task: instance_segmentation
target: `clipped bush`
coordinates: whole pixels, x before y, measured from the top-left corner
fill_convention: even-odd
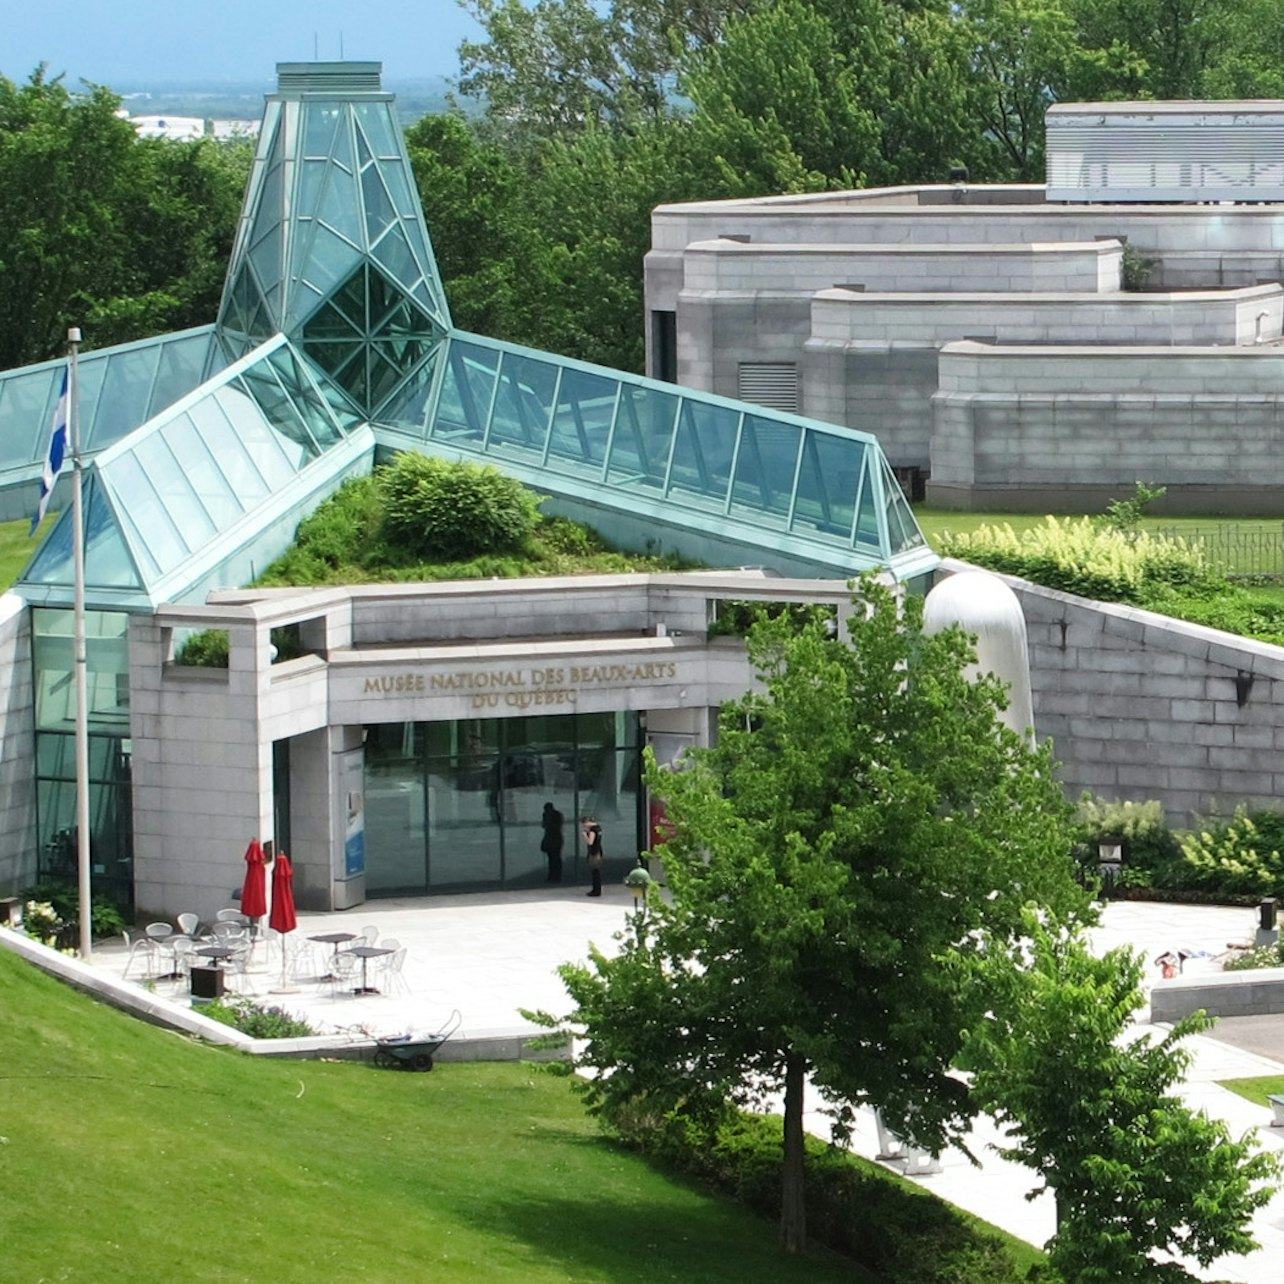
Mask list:
[[[445,559],[463,559],[485,554],[519,553],[526,547],[538,519],[539,497],[493,467],[464,462],[456,463],[407,452],[376,475],[383,502],[382,530],[385,536],[412,555]]]
[[[1181,845],[1186,876],[1192,886],[1212,888],[1224,892],[1263,896],[1279,891],[1284,884],[1284,861],[1278,848],[1267,846],[1254,820],[1243,809],[1239,809],[1230,821],[1212,821],[1204,828],[1182,836]]]

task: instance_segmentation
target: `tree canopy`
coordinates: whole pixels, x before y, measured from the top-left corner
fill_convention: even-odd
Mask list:
[[[46,359],[62,350],[68,325],[82,325],[88,347],[98,347],[214,320],[250,159],[246,145],[140,139],[128,121],[117,116],[120,99],[99,85],[74,94],[58,79],[47,79],[41,67],[21,86],[0,76],[0,369]]]
[[[965,1030],[985,1011],[985,994],[945,961],[974,954],[983,935],[1006,941],[1022,929],[1022,909],[1030,900],[1073,916],[1086,905],[1072,872],[1068,812],[1047,753],[1003,727],[996,715],[1006,697],[995,678],[970,682],[962,675],[973,649],[960,630],[925,635],[919,603],[866,579],[837,639],[821,619],[801,627],[788,616],[754,625],[747,645],[762,687],[722,708],[717,746],[694,752],[681,772],[649,770],[649,784],[666,805],[670,832],[661,851],[671,896],[628,938],[620,955],[562,970],[574,1007],[570,1022],[585,1033],[581,1062],[599,1073],[586,1086],[591,1105],[613,1119],[637,1110],[690,1116],[783,1094],[785,1162],[781,1233],[787,1248],[802,1248],[802,1092],[807,1078],[835,1105],[839,1126],[858,1104],[876,1104],[899,1132],[936,1151],[964,1126],[974,1107],[952,1068]]]

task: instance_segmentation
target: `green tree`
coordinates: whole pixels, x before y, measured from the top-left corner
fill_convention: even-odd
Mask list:
[[[99,85],[74,94],[39,68],[23,86],[0,77],[0,368],[46,359],[62,349],[68,324],[82,324],[88,346],[97,347],[214,319],[249,161],[247,148],[204,142],[189,144],[139,139],[130,123],[117,117],[119,99]]]
[[[518,139],[572,134],[587,126],[626,124],[638,110],[655,116],[667,113],[674,71],[682,52],[718,41],[728,18],[752,7],[756,0],[619,0],[600,6],[585,0],[538,0],[530,7],[519,0],[461,0],[462,6],[482,25],[487,39],[461,44],[462,93],[485,99],[488,113]]]
[[[971,684],[962,674],[973,648],[961,630],[924,635],[920,604],[866,578],[839,641],[820,620],[802,627],[787,617],[756,624],[747,643],[762,689],[723,707],[717,746],[694,753],[683,772],[649,771],[649,785],[665,801],[672,832],[661,849],[671,894],[613,960],[601,955],[561,971],[575,1007],[569,1023],[584,1032],[580,1063],[599,1072],[585,1084],[591,1108],[616,1121],[639,1111],[697,1117],[728,1100],[745,1103],[784,1093],[782,1241],[793,1252],[804,1245],[802,1098],[808,1077],[836,1107],[841,1128],[857,1104],[878,1104],[897,1131],[935,1150],[962,1127],[970,1110],[968,1092],[950,1072],[964,1031],[986,1008],[985,996],[942,962],[975,953],[983,932],[1008,941],[1022,926],[1022,907],[1029,899],[1074,915],[1085,903],[1071,873],[1069,816],[1048,757],[998,723],[1003,687],[991,676]]]
[[[1057,1201],[1057,1232],[1048,1247],[1052,1266],[1074,1284],[1106,1284],[1195,1278],[1178,1264],[1158,1264],[1151,1255],[1158,1251],[1192,1258],[1204,1267],[1223,1255],[1251,1251],[1250,1218],[1270,1198],[1280,1165],[1247,1140],[1232,1141],[1225,1125],[1189,1108],[1174,1093],[1191,1061],[1180,1041],[1213,1023],[1201,1013],[1184,1019],[1156,1041],[1129,1030],[1141,1001],[1142,958],[1124,948],[1093,958],[1080,931],[1029,915],[1028,941],[1013,952],[996,942],[986,949],[976,975],[982,989],[993,996],[992,1011],[970,1031],[967,1054],[976,1068],[973,1085],[977,1100],[1004,1125],[1012,1142],[1000,1153],[1037,1171]]]

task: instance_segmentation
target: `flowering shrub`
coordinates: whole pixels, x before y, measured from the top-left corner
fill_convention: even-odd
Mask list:
[[[1042,524],[1018,533],[1010,525],[982,526],[972,533],[944,533],[939,540],[940,552],[1001,572],[1016,575],[1044,586],[1100,600],[1144,603],[1151,593],[1164,587],[1188,586],[1206,589],[1222,582],[1222,577],[1206,564],[1202,551],[1188,541],[1103,525],[1086,517],[1062,519],[1048,515]]]
[[[1184,835],[1180,839],[1184,862],[1190,882],[1196,886],[1210,886],[1226,892],[1267,895],[1284,887],[1284,860],[1278,850],[1266,847],[1253,820],[1241,808],[1229,822]]]
[[[66,922],[57,912],[51,903],[44,901],[28,900],[24,906],[22,924],[26,934],[49,945],[55,944],[58,932],[66,926]]]

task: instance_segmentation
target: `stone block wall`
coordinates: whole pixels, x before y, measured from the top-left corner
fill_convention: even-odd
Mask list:
[[[1049,511],[1081,511],[1130,490],[1135,480],[1162,480],[1170,489],[1164,503],[1169,511],[1209,511],[1210,506],[1249,512],[1284,512],[1284,368],[1278,348],[1268,346],[1215,350],[1132,349],[1116,352],[1094,348],[1004,348],[961,342],[941,349],[938,368],[939,391],[932,398],[931,498],[937,502],[974,506],[997,503],[1046,505]]]
[[[1188,824],[1200,815],[1230,814],[1236,806],[1284,810],[1284,649],[1128,607],[1093,602],[1003,576],[1019,597],[1027,624],[1036,730],[1040,740],[1051,739],[1068,797],[1076,798],[1085,790],[1109,800],[1160,800],[1173,824]],[[945,575],[966,568],[964,563],[948,561],[941,570]]]
[[[14,594],[0,596],[0,709],[0,894],[11,894],[34,882],[37,868],[34,764],[34,698],[32,678],[30,619],[25,602]]]

